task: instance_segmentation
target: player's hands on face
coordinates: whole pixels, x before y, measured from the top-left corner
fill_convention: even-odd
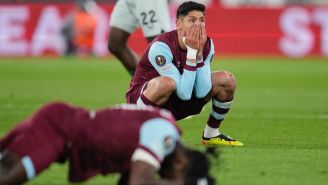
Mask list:
[[[202,23],[200,25],[200,36],[199,34],[200,46],[198,52],[197,56],[198,54],[198,56],[203,54],[202,53],[204,47],[207,40],[207,36],[206,32],[205,25],[206,24]]]
[[[200,24],[193,24],[191,27],[191,28],[187,34],[186,33],[185,44],[188,46],[193,49],[198,50],[199,50],[200,46],[200,41],[199,37],[200,37],[201,28]]]

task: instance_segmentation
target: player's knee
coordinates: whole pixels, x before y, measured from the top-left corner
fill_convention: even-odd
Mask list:
[[[172,94],[176,87],[175,81],[168,77],[162,77],[158,82],[158,89],[159,91],[164,93],[165,94]]]
[[[218,87],[223,88],[228,91],[234,92],[236,88],[236,81],[232,73],[231,73],[227,71],[218,71],[220,72],[216,72],[212,73],[212,77],[213,85]]]
[[[170,95],[174,92],[176,88],[176,84],[174,80],[168,77],[166,77],[162,76],[162,77],[157,78],[152,85],[155,90],[160,94],[165,95]]]

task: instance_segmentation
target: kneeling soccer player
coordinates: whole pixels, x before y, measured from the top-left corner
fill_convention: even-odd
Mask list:
[[[191,115],[199,114],[205,104],[212,100],[212,110],[209,117],[201,139],[202,143],[206,145],[219,145],[242,146],[242,143],[220,132],[219,128],[230,108],[233,101],[236,84],[234,76],[230,73],[226,71],[221,71],[211,72],[211,61],[214,55],[214,45],[212,39],[206,36],[205,21],[205,6],[195,2],[189,1],[181,4],[177,11],[176,30],[162,34],[155,38],[153,42],[149,45],[137,66],[136,71],[130,84],[130,88],[126,95],[127,102],[142,105],[147,105],[158,106],[171,111],[177,120],[185,118]]]
[[[127,104],[95,111],[91,111],[63,103],[52,103],[43,107],[30,117],[17,126],[0,140],[0,185],[14,185],[21,184],[33,178],[47,168],[54,162],[60,162],[69,161],[69,182],[76,182],[84,181],[98,174],[122,173],[119,184],[139,185],[144,184],[195,184],[206,181],[207,184],[214,184],[214,180],[208,174],[208,162],[206,156],[200,152],[188,150],[179,142],[180,132],[172,115],[167,111],[150,107],[139,107]],[[194,161],[201,161],[207,167],[200,171],[195,166],[200,164]],[[155,178],[158,169],[162,178]]]

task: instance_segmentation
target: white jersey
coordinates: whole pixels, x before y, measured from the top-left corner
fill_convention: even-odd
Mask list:
[[[145,37],[151,37],[156,36],[164,32],[170,31],[171,27],[171,21],[168,4],[168,0],[118,0],[115,6],[111,15],[110,22],[110,26],[116,27],[121,29],[129,33],[134,32],[136,28],[140,26],[142,30]]]

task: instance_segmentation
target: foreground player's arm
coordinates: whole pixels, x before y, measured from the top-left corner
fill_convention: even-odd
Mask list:
[[[184,181],[182,177],[177,179],[171,180],[173,179],[157,179],[156,177],[157,169],[145,162],[139,161],[135,161],[137,162],[133,162],[131,169],[133,172],[130,177],[129,185],[183,185],[184,183]]]
[[[200,98],[204,98],[210,91],[212,87],[211,75],[211,71],[210,66],[212,58],[213,57],[215,52],[214,49],[214,45],[212,39],[210,39],[210,52],[206,57],[204,61],[202,55],[198,61],[197,59],[197,71],[195,83],[195,87],[194,88],[196,97]]]
[[[183,74],[180,74],[180,73],[176,67],[172,62],[173,58],[172,52],[167,44],[163,42],[158,41],[153,43],[149,51],[148,58],[150,62],[157,71],[161,76],[166,76],[171,78],[175,81],[176,85],[176,93],[180,99],[184,100],[188,100],[191,98],[192,92],[194,86],[196,75],[196,64],[187,61],[187,63],[183,71]],[[162,61],[164,63],[159,63]]]
[[[23,157],[25,158],[20,159],[18,155],[8,150],[7,150],[3,152],[3,156],[0,160],[0,185],[21,184],[25,182],[30,179],[32,179],[34,174],[30,174],[32,173],[27,169],[27,163],[30,161],[27,161],[28,157]],[[32,171],[34,169],[28,168]]]
[[[166,120],[161,118],[157,118],[146,121],[143,125],[140,130],[139,148],[137,148],[132,156],[132,163],[131,167],[129,185],[157,185],[182,184],[182,174],[181,178],[177,178],[170,180],[165,180],[156,178],[157,172],[160,168],[161,163],[167,155],[171,154],[175,150],[177,142],[179,138],[179,134],[177,130],[173,124]]]

